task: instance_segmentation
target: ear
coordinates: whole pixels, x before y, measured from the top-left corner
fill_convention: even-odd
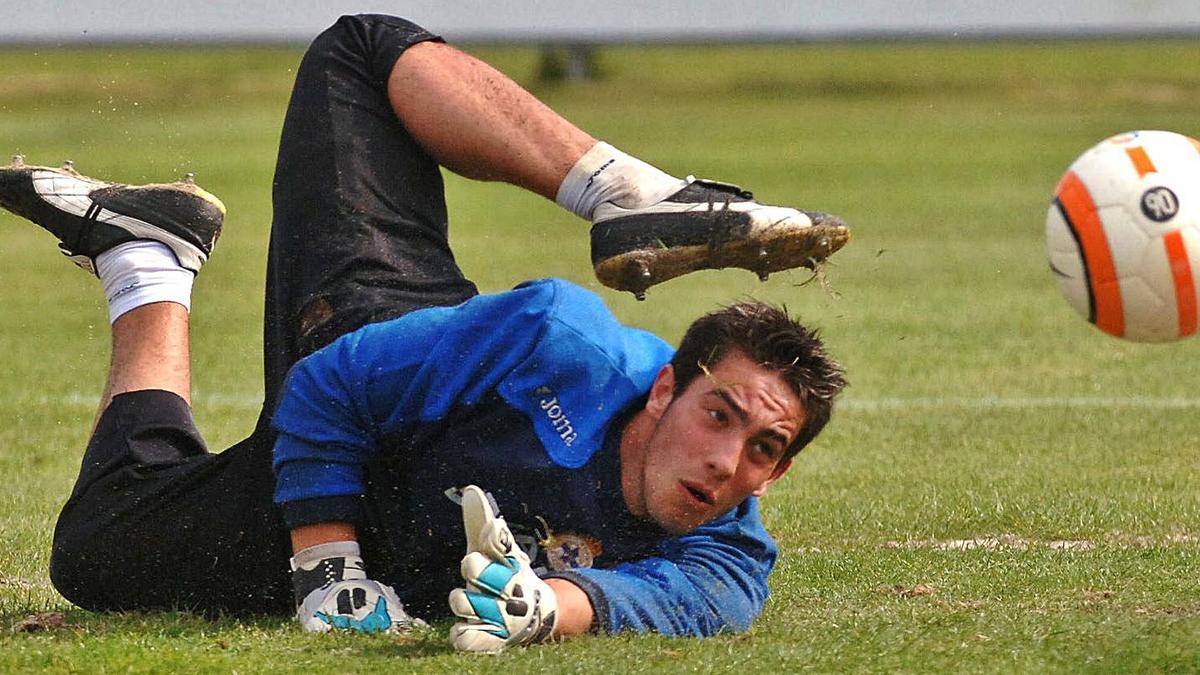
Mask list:
[[[765,480],[762,484],[751,493],[754,497],[760,497],[765,494],[769,486],[785,474],[792,465],[793,458],[788,458],[776,466],[769,478]]]
[[[675,380],[673,366],[668,363],[662,367],[651,386],[644,410],[656,419],[663,415],[673,399],[674,394]]]

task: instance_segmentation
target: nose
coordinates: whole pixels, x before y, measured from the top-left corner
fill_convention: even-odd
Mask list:
[[[724,439],[720,442],[711,444],[706,459],[706,466],[712,478],[719,480],[724,480],[734,476],[741,456],[741,443],[728,439]]]

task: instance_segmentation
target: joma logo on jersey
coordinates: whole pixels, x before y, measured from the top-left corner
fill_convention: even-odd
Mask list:
[[[553,428],[568,447],[576,440],[577,435],[570,420],[555,396],[548,399],[543,398],[539,401],[539,405],[546,414]]]

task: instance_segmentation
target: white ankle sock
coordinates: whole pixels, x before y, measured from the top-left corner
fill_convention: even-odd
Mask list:
[[[649,164],[625,153],[604,142],[598,142],[579,159],[565,177],[556,194],[556,203],[584,219],[591,220],[595,208],[602,203],[611,202],[625,208],[640,208],[660,201],[686,186],[688,182],[669,175]]]
[[[129,311],[146,304],[168,301],[178,303],[190,312],[190,300],[194,274],[180,265],[176,257],[166,245],[153,240],[135,240],[117,246],[99,255],[96,260],[97,273],[102,283],[108,303],[110,324]]]

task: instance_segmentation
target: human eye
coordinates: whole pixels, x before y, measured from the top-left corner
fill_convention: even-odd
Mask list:
[[[705,409],[707,414],[711,420],[719,424],[724,424],[728,419],[727,413],[723,410],[713,407]]]
[[[773,461],[779,456],[781,449],[777,443],[765,440],[760,440],[753,443],[753,448],[758,455],[765,459]]]

